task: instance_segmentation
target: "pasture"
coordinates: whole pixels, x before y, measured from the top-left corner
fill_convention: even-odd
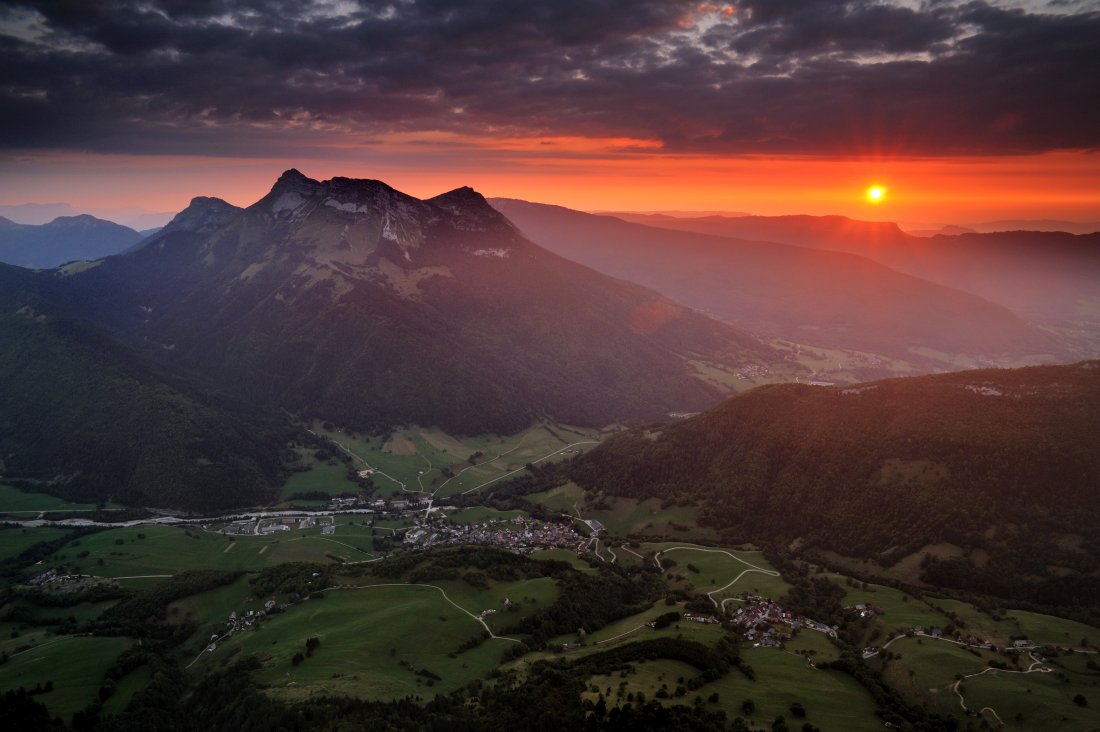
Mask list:
[[[70,533],[68,529],[42,527],[36,528],[21,528],[16,527],[0,529],[0,559],[14,558],[37,543],[58,539]]]
[[[0,514],[8,513],[21,514],[19,518],[33,518],[33,514],[45,511],[55,512],[64,511],[88,511],[96,509],[96,505],[92,503],[80,503],[70,502],[58,497],[43,493],[27,492],[6,484],[0,484]]]
[[[597,431],[561,425],[539,424],[511,436],[486,435],[474,437],[454,437],[437,429],[407,428],[396,431],[385,439],[335,430],[327,431],[319,424],[313,424],[313,431],[327,438],[353,457],[356,468],[370,467],[378,471],[371,477],[380,496],[392,496],[407,493],[433,493],[444,496],[480,489],[509,474],[520,475],[528,463],[569,457],[595,445],[585,444],[567,447],[576,442],[596,442],[599,438]],[[304,472],[293,477],[303,486],[309,479]]]
[[[372,588],[332,590],[322,599],[307,600],[268,620],[256,630],[237,634],[203,657],[195,667],[219,662],[239,652],[259,654],[265,665],[256,678],[274,694],[287,698],[302,698],[317,694],[341,693],[371,699],[391,699],[416,696],[427,698],[456,689],[471,679],[484,677],[498,662],[512,642],[491,639],[459,654],[459,647],[485,632],[479,623],[447,601],[437,589],[414,586],[381,586]],[[296,665],[291,662],[310,637],[320,638],[320,645],[312,655]]]
[[[132,641],[122,638],[92,637],[63,637],[48,639],[30,650],[12,655],[6,664],[0,665],[0,690],[22,688],[33,689],[37,684],[53,683],[53,690],[34,697],[48,708],[50,714],[71,722],[71,716],[97,699],[105,672]]]

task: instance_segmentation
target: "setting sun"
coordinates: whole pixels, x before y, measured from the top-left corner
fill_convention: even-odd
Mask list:
[[[868,200],[873,203],[878,203],[884,200],[885,194],[886,192],[884,188],[880,186],[873,186],[867,190],[866,196]]]

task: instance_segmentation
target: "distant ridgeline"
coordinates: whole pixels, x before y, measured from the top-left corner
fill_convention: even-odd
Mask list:
[[[731,398],[714,409],[681,423],[616,435],[577,463],[572,475],[585,489],[616,495],[705,505],[704,522],[720,530],[726,542],[753,541],[778,547],[797,541],[801,549],[816,548],[873,560],[888,568],[917,553],[922,579],[933,584],[1069,606],[1100,604],[1100,401],[1100,360],[1075,365],[975,371],[877,382],[850,387],[817,387],[794,384],[764,386]],[[949,542],[959,548],[947,555],[920,557],[926,546]]]

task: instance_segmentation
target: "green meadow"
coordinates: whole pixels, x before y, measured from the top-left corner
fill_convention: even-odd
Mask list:
[[[410,492],[434,493],[440,496],[479,490],[506,476],[522,474],[527,463],[567,458],[592,447],[599,438],[598,432],[564,425],[539,424],[514,435],[506,436],[489,435],[457,438],[436,429],[408,428],[396,431],[385,439],[333,430],[328,432],[319,424],[314,424],[312,430],[332,441],[352,457],[356,469],[370,467],[378,471],[372,478],[379,495],[392,496]],[[336,485],[336,476],[310,478],[312,471],[292,476],[296,490],[310,483]],[[293,492],[284,486],[283,496]],[[568,447],[576,442],[587,443]]]
[[[43,527],[35,528],[22,528],[15,527],[0,529],[0,559],[14,558],[37,543],[58,539],[70,533],[69,529]]]
[[[1000,672],[992,672],[963,681],[962,690],[967,706],[975,710],[992,709],[1008,730],[1064,730],[1068,732],[1082,732],[1093,731],[1100,727],[1100,717],[1095,706],[1100,700],[1100,689],[1095,678],[1067,683],[1053,674],[1019,674]],[[1078,705],[1073,699],[1079,693],[1086,699],[1087,706]],[[988,711],[982,715],[992,720]]]
[[[69,722],[72,715],[97,699],[105,672],[132,641],[122,638],[78,637],[62,637],[49,639],[30,650],[12,655],[7,662],[0,666],[0,689],[33,688],[40,683],[52,682],[54,690],[34,697],[46,705],[51,715],[59,716]]]
[[[241,653],[257,654],[265,665],[256,678],[274,694],[287,698],[300,698],[320,694],[342,693],[370,699],[393,699],[416,695],[427,698],[459,688],[469,680],[483,677],[495,666],[512,642],[492,639],[459,654],[460,646],[485,632],[479,623],[447,601],[436,588],[409,586],[382,586],[363,589],[332,590],[321,599],[308,600],[270,619],[254,631],[236,634],[211,653],[204,653],[197,666],[221,663]],[[292,661],[297,652],[304,652],[307,639],[314,637],[321,641],[317,651],[296,666]]]
[[[97,505],[93,503],[74,503],[45,493],[27,492],[6,484],[0,484],[0,513],[20,514],[19,518],[34,518],[24,514],[33,514],[43,512],[90,511],[97,509]],[[119,508],[118,504],[106,503],[104,508]]]
[[[794,702],[800,703],[806,711],[805,721],[826,730],[881,730],[881,723],[874,714],[875,708],[870,695],[852,679],[839,673],[812,669],[802,657],[777,649],[745,649],[743,656],[756,673],[756,681],[751,681],[735,669],[722,678],[677,697],[677,687],[698,674],[697,670],[682,662],[664,659],[634,663],[632,671],[590,677],[583,698],[593,701],[602,693],[609,707],[622,703],[629,694],[636,696],[640,692],[647,699],[662,700],[661,693],[670,695],[663,703],[705,704],[708,708],[724,710],[729,718],[746,717],[741,707],[745,700],[752,700],[755,710],[748,719],[755,727],[770,728],[775,717],[784,716],[788,724],[803,722],[793,718],[790,709]],[[708,701],[717,694],[717,701]]]

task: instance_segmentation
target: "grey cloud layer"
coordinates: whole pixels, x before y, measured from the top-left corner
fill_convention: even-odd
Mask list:
[[[471,134],[576,135],[649,138],[676,152],[840,154],[870,150],[933,155],[1018,153],[1100,145],[1100,12],[1041,12],[976,2],[885,3],[866,0],[742,0],[729,15],[723,3],[631,0],[399,0],[394,2],[221,0],[147,0],[139,1],[60,0],[52,2],[7,2],[0,11],[0,143],[10,148],[70,148],[103,151],[197,154],[269,154],[284,146],[340,138],[351,142],[390,132],[440,130]]]

